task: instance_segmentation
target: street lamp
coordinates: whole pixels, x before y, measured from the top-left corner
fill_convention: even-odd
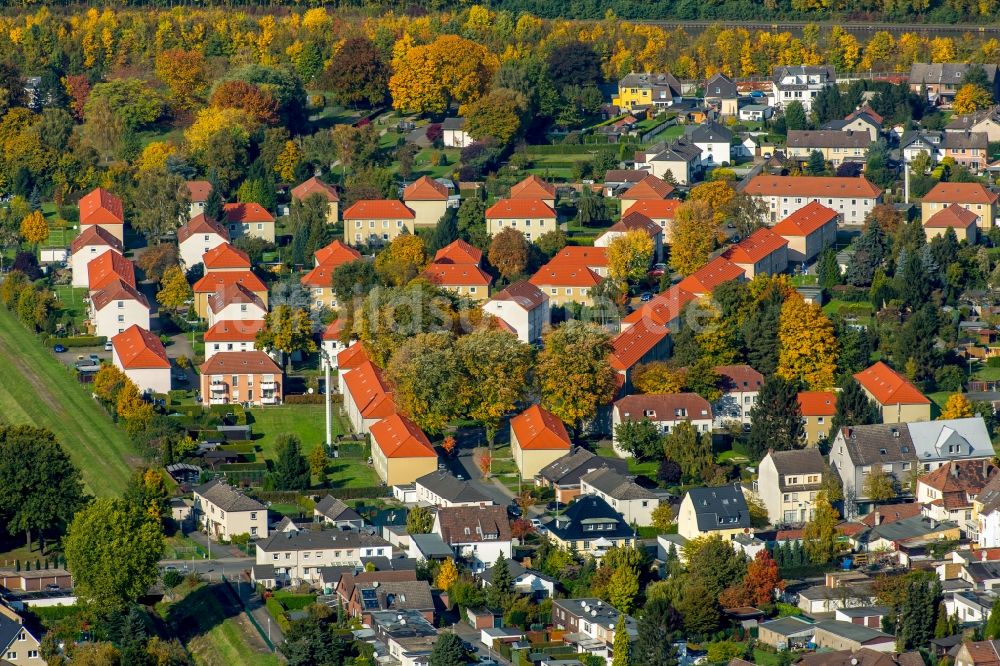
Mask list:
[[[325,433],[327,450],[332,453],[332,408],[331,385],[331,372],[332,360],[327,349],[323,347],[321,342],[320,349],[325,375]]]

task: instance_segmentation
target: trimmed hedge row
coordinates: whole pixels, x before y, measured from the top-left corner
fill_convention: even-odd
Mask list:
[[[46,346],[52,346],[56,344],[61,344],[68,348],[103,346],[107,341],[107,337],[103,336],[84,336],[66,337],[62,338],[50,336],[45,339]]]
[[[324,394],[315,393],[310,394],[298,394],[285,396],[283,400],[284,404],[324,404],[325,398]],[[331,404],[342,404],[344,397],[340,394],[331,394]]]

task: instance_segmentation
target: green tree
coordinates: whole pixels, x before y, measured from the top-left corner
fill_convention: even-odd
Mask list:
[[[491,568],[491,580],[487,592],[487,600],[490,608],[506,611],[512,600],[513,579],[507,560],[501,552]]]
[[[747,564],[742,554],[736,552],[728,541],[724,541],[717,536],[707,536],[690,540],[684,546],[684,559],[687,563],[688,572],[691,577],[704,583],[708,592],[702,599],[709,598],[716,600],[721,592],[735,581],[742,581],[746,574]]]
[[[801,447],[804,430],[798,398],[798,391],[794,383],[772,375],[766,379],[750,412],[751,427],[747,443],[747,452],[754,459],[761,459],[768,449],[787,450]]]
[[[567,425],[578,426],[582,421],[595,415],[599,406],[609,403],[613,396],[615,388],[614,372],[608,360],[611,349],[610,339],[604,329],[574,319],[548,333],[543,337],[544,346],[538,357],[536,368],[542,405],[551,411]]]
[[[651,460],[662,455],[663,449],[663,443],[659,430],[656,425],[646,418],[639,420],[624,420],[615,427],[615,438],[620,448],[630,453],[639,461]]]
[[[631,655],[631,641],[626,628],[624,615],[620,615],[615,630],[613,645],[613,657],[612,666],[631,666],[632,662]],[[615,606],[624,613],[627,612]]]
[[[480,141],[492,136],[501,146],[506,146],[521,133],[527,107],[527,101],[521,93],[508,89],[496,88],[471,104],[466,111],[466,130],[472,138]]]
[[[158,578],[158,563],[165,546],[164,536],[158,521],[151,519],[142,507],[118,498],[99,498],[75,515],[63,543],[68,568],[73,572],[76,595],[85,602],[103,610],[121,609],[145,593]]]
[[[433,527],[434,518],[431,513],[426,507],[420,506],[416,506],[410,510],[407,517],[406,525],[408,534],[426,534],[430,533]]]
[[[316,616],[310,615],[294,622],[286,635],[282,650],[290,666],[334,666],[344,663],[347,645],[337,637],[330,627]]]
[[[993,601],[989,617],[983,631],[984,640],[993,640],[1000,639],[1000,598]]]
[[[294,434],[281,434],[276,438],[275,447],[279,455],[274,466],[274,481],[277,488],[283,490],[304,490],[309,487],[311,480],[311,471],[307,460],[301,451],[301,442],[298,436]]]
[[[331,60],[330,65],[322,76],[322,80],[328,83],[340,102],[346,106],[355,106],[360,104],[375,106],[385,101],[390,70],[382,54],[373,42],[364,36],[355,36],[347,39]]]
[[[832,421],[830,436],[831,440],[843,426],[865,425],[874,424],[880,421],[879,406],[871,400],[854,378],[850,377],[845,383],[841,392],[837,394],[836,411]]]
[[[504,415],[511,413],[527,396],[531,388],[530,378],[533,368],[534,356],[533,349],[506,331],[485,329],[476,331],[457,339],[456,351],[462,367],[464,382],[459,394],[463,413],[470,418],[482,423],[486,430],[487,439],[492,442]]]
[[[148,241],[158,243],[161,236],[177,228],[181,221],[187,218],[189,194],[183,178],[163,170],[155,169],[141,172],[135,185],[128,197],[130,214],[129,222],[133,229],[143,235]]]
[[[613,572],[608,584],[608,590],[609,600],[613,607],[625,614],[630,614],[634,608],[635,601],[639,593],[639,574],[637,570],[628,566],[618,566]]]
[[[785,125],[787,130],[802,130],[807,128],[807,120],[805,111],[801,102],[797,101],[793,101],[785,107],[784,115]]]
[[[632,662],[634,666],[661,666],[674,663],[676,654],[673,645],[673,634],[681,629],[678,614],[665,598],[652,598],[646,603],[638,623],[638,635],[633,646]]]
[[[713,462],[711,450],[711,437],[704,437],[699,435],[695,427],[688,421],[684,421],[672,427],[671,431],[663,438],[663,447],[667,458],[674,461],[680,466],[685,480],[691,483],[704,480],[702,477],[705,471]]]
[[[405,341],[395,352],[386,368],[386,373],[396,388],[394,398],[397,406],[423,430],[436,433],[441,431],[461,413],[461,396],[463,388],[463,371],[450,333],[420,333]]]
[[[836,526],[839,522],[840,516],[830,503],[824,492],[819,492],[816,497],[813,518],[805,525],[803,542],[805,550],[813,564],[825,564],[831,561],[839,550]]]
[[[863,488],[864,496],[868,499],[876,503],[884,502],[894,498],[898,495],[897,481],[893,476],[880,469],[874,469],[865,474]]]
[[[308,311],[304,308],[293,307],[282,303],[265,315],[265,326],[257,333],[255,348],[263,350],[274,350],[290,355],[296,351],[315,351],[317,347],[313,338],[312,323]]]
[[[363,299],[378,282],[377,275],[373,263],[364,259],[359,259],[339,265],[333,272],[331,282],[332,289],[341,308],[351,309],[357,300]]]
[[[813,150],[810,154],[806,168],[806,170],[809,175],[818,176],[825,175],[827,172],[826,162],[823,155],[820,151]]]
[[[840,284],[842,279],[839,263],[837,259],[836,253],[832,248],[828,248],[821,253],[817,270],[819,282],[820,286],[825,289],[829,289]]]
[[[462,644],[462,640],[455,634],[450,632],[442,632],[438,637],[434,644],[429,660],[429,666],[464,666],[467,662],[465,652]]]
[[[718,594],[711,591],[703,580],[697,577],[688,576],[685,580],[677,604],[677,610],[682,616],[685,630],[698,635],[704,635],[716,629],[720,620],[720,613],[717,600]]]

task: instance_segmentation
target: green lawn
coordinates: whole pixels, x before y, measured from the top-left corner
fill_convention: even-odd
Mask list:
[[[973,375],[974,379],[977,379],[985,381],[991,381],[1000,380],[1000,368],[996,367],[983,366],[974,371]]]
[[[74,377],[35,336],[30,333],[5,309],[0,308],[0,391],[0,412],[5,420],[14,423],[28,423],[51,429],[81,470],[88,490],[97,495],[118,495],[124,488],[133,468],[141,462],[124,434],[92,398],[88,390],[77,383]]]
[[[59,285],[54,288],[54,291],[61,304],[62,310],[71,317],[78,331],[83,330],[84,324],[88,316],[87,309],[84,299],[87,295],[88,291],[86,287],[76,288],[69,285]]]
[[[629,472],[632,474],[645,476],[651,479],[656,479],[658,468],[658,461],[638,462],[634,457],[627,458]],[[609,441],[608,445],[599,447],[597,451],[597,455],[610,458],[618,458]]]

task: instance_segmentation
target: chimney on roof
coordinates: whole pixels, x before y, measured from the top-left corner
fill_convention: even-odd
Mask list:
[[[874,513],[874,523],[875,527],[880,525],[882,521],[882,516],[881,514],[877,509]]]
[[[953,462],[950,465],[951,476],[954,478],[957,478],[959,474],[959,470],[958,465]]]

